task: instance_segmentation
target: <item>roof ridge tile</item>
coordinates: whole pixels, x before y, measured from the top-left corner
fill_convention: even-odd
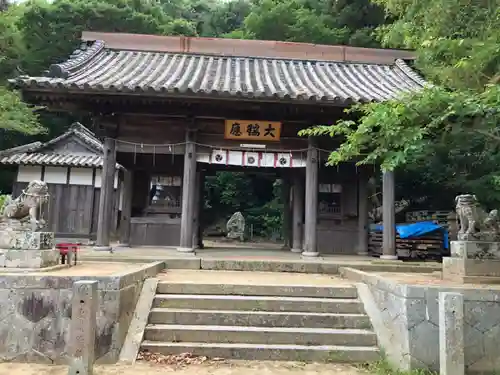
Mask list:
[[[93,58],[99,54],[105,47],[105,42],[98,40],[93,42],[90,46],[86,43],[83,43],[80,49],[75,50],[65,62],[57,64],[52,64],[49,68],[48,76],[54,78],[67,78],[74,71],[81,67],[87,63]]]

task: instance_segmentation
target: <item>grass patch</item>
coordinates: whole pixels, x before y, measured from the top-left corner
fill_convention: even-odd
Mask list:
[[[383,359],[377,362],[368,364],[361,367],[371,375],[438,375],[437,373],[429,370],[422,369],[418,369],[410,371],[399,370],[390,365],[386,359]]]

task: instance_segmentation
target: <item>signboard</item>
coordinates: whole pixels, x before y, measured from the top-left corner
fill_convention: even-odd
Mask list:
[[[225,139],[236,140],[272,141],[279,141],[281,133],[281,122],[263,121],[233,120],[225,120],[225,133],[224,135]]]

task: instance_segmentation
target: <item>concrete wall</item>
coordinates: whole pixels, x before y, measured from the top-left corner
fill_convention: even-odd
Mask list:
[[[75,277],[11,274],[0,275],[0,361],[46,362],[65,363],[68,351],[69,329],[71,313],[72,286],[75,281],[84,280],[97,280],[99,284],[99,306],[97,319],[96,344],[96,358],[99,363],[112,363],[117,361],[122,346],[145,278],[155,276],[165,265],[160,262],[118,275],[103,277]]]
[[[475,286],[465,287],[444,287],[437,285],[407,285],[379,276],[355,270],[348,270],[349,278],[355,278],[363,283],[358,288],[360,296],[372,321],[380,343],[391,362],[406,370],[418,368],[427,368],[439,372],[439,329],[438,296],[439,292],[454,292],[464,294],[464,343],[466,374],[475,374],[500,370],[500,358],[498,354],[500,343],[500,289],[479,289]]]

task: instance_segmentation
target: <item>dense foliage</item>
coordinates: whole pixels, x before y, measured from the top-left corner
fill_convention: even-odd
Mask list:
[[[391,170],[399,166],[399,175],[413,177],[405,186],[414,184],[416,175],[421,182],[417,188],[433,195],[446,192],[448,199],[453,198],[453,193],[473,192],[489,204],[500,204],[499,165],[500,160],[498,127],[500,123],[500,2],[493,0],[466,2],[459,0],[376,0],[396,21],[380,28],[378,32],[385,46],[416,49],[418,58],[416,64],[427,80],[435,84],[414,95],[408,95],[386,102],[361,105],[350,110],[358,116],[359,120],[341,121],[307,130],[304,134],[342,136],[345,140],[337,151],[330,156],[330,165],[355,158],[361,163],[381,163],[383,168]]]
[[[6,80],[14,74],[19,64],[24,53],[24,43],[15,21],[19,18],[19,13],[15,8],[11,11],[7,9],[7,2],[0,2],[0,137],[8,131],[18,132],[31,135],[40,133],[44,129],[39,125],[38,120],[33,108],[22,102],[18,94],[10,91],[5,88]]]

